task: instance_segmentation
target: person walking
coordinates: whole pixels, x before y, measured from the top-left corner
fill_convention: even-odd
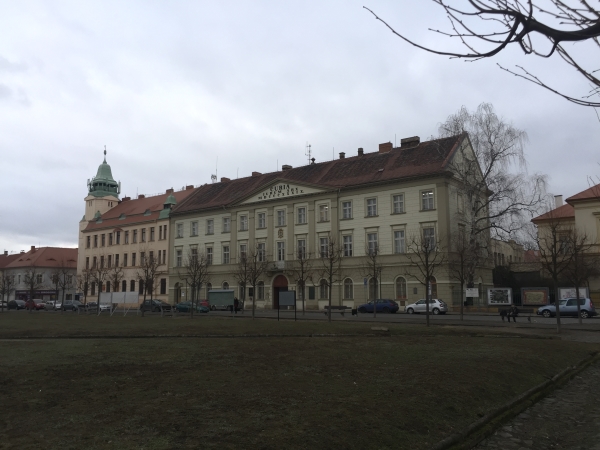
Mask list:
[[[239,301],[237,297],[234,297],[234,310],[236,315],[239,307]]]
[[[504,309],[504,308],[500,310],[500,315],[502,319],[502,320],[504,323],[506,316],[507,318],[508,310]],[[509,320],[510,322],[510,317]]]

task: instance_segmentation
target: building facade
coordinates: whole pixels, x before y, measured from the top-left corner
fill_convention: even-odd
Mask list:
[[[307,255],[312,267],[305,294],[306,309],[322,309],[328,302],[328,278],[324,273],[324,253],[331,242],[335,242],[342,256],[332,284],[332,304],[355,307],[373,297],[396,299],[401,306],[425,297],[425,287],[409,245],[424,236],[439,245],[438,250],[448,262],[452,237],[461,227],[462,203],[450,164],[459,151],[471,151],[467,134],[451,138],[421,143],[418,137],[403,139],[400,147],[394,148],[391,143],[380,144],[378,152],[366,153],[360,148],[356,156],[348,157],[342,152],[337,160],[295,168],[284,165],[281,172],[263,174],[254,171],[250,177],[233,180],[222,178],[220,182],[202,186],[173,209],[170,219],[171,257],[169,261],[170,301],[178,302],[191,296],[183,274],[189,255],[204,254],[210,265],[210,282],[203,286],[200,296],[205,298],[209,289],[234,288],[240,298],[253,299],[259,308],[278,308],[278,292],[285,290],[297,290],[297,267],[300,253]],[[260,278],[256,291],[241,287],[236,275],[242,256],[257,250],[270,264]],[[459,284],[451,278],[447,262],[436,269],[432,282],[432,297],[443,299],[452,306],[459,307],[462,297]],[[382,272],[377,281],[367,268],[369,254],[376,248]],[[481,267],[479,280],[480,292],[491,285],[491,267]]]
[[[192,185],[178,192],[168,188],[164,194],[152,196],[139,195],[135,200],[127,196],[119,200],[120,184],[113,179],[111,168],[106,162],[106,155],[103,163],[99,166],[96,177],[88,181],[88,194],[85,199],[85,213],[79,224],[79,255],[77,265],[77,271],[80,276],[88,275],[86,297],[97,297],[100,292],[138,292],[141,300],[145,292],[148,297],[166,300],[168,296],[168,287],[167,262],[169,258],[169,218],[172,208],[191,194],[195,190]],[[144,282],[144,273],[151,265],[155,275],[152,283]],[[99,277],[89,276],[98,272],[96,268],[105,268],[104,280],[98,281]],[[115,277],[114,273],[121,273]]]

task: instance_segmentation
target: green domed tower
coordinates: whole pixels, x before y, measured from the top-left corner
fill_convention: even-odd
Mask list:
[[[120,182],[118,183],[113,179],[110,165],[106,161],[106,150],[104,150],[104,161],[98,168],[96,176],[90,180],[88,180],[88,185],[89,195],[96,197],[114,196],[118,198],[120,191]]]

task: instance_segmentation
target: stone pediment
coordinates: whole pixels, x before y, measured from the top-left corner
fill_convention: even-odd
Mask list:
[[[253,192],[251,195],[239,203],[241,205],[280,199],[284,199],[292,197],[298,197],[326,192],[326,190],[318,187],[310,186],[293,182],[278,180],[278,181],[270,183]]]

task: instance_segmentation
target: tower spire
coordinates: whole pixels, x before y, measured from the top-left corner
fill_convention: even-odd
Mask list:
[[[106,148],[106,144],[104,147],[104,164],[106,164],[106,155],[107,153]]]

